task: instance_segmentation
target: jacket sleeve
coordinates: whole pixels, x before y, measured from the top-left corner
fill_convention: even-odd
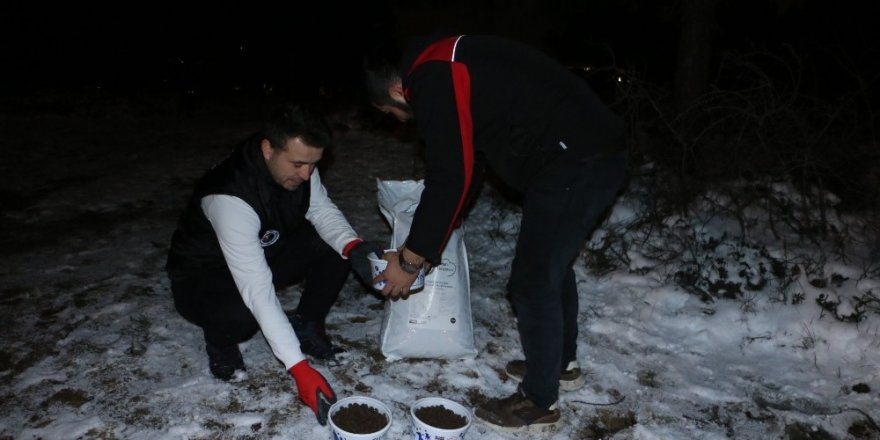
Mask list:
[[[320,237],[342,256],[347,258],[348,252],[353,245],[361,241],[343,214],[329,197],[327,190],[322,183],[317,167],[313,172],[310,179],[311,190],[309,208],[305,216],[308,221],[314,226]]]
[[[435,264],[440,263],[440,256],[452,231],[458,223],[467,199],[467,193],[471,186],[474,170],[473,134],[468,104],[461,101],[463,95],[469,95],[469,84],[460,84],[460,78],[453,80],[454,63],[433,61],[424,63],[409,77],[410,103],[414,111],[420,137],[425,144],[426,163],[425,188],[421,196],[406,243],[408,248]]]
[[[201,207],[216,233],[223,254],[242,299],[257,321],[263,334],[275,355],[284,365],[286,370],[305,358],[299,347],[299,341],[276,295],[272,280],[272,275],[259,241],[260,220],[255,211],[245,202],[239,198],[227,195],[208,195],[201,200]]]

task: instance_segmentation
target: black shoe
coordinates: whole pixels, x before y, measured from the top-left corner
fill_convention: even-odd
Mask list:
[[[224,347],[217,347],[207,342],[206,349],[209,360],[209,364],[210,370],[214,376],[221,380],[228,381],[232,379],[236,370],[246,371],[242,356],[237,344]]]
[[[476,419],[496,430],[507,432],[523,432],[538,433],[557,428],[561,422],[561,416],[560,411],[556,403],[547,408],[538,407],[527,397],[519,386],[516,392],[509,397],[497,399],[491,399],[475,408],[474,415]]]
[[[582,373],[578,361],[571,361],[561,372],[559,382],[560,390],[567,391],[573,391],[582,388],[585,384],[585,379]],[[505,368],[505,372],[507,376],[517,382],[522,382],[526,372],[526,364],[525,360],[515,360],[508,363]]]
[[[326,333],[323,323],[316,320],[306,320],[300,315],[293,312],[288,312],[287,315],[291,323],[300,343],[300,348],[303,353],[318,359],[326,360],[330,360],[334,359],[336,355],[346,350],[331,343],[329,338]]]

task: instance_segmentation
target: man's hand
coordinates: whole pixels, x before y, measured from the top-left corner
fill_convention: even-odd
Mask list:
[[[336,396],[323,376],[309,365],[307,360],[302,360],[293,366],[289,371],[295,380],[300,399],[308,406],[312,409],[321,425],[326,425],[328,411],[331,405],[336,402]]]
[[[397,252],[387,252],[383,257],[387,262],[387,268],[372,282],[377,283],[383,281],[387,281],[382,291],[383,295],[393,300],[401,298],[406,299],[410,294],[410,287],[414,282],[418,276],[418,272],[411,274],[403,270],[399,263],[399,257]]]
[[[370,253],[375,253],[377,258],[381,258],[385,249],[380,242],[372,241],[362,241],[356,245],[350,250],[348,255],[351,262],[352,270],[361,282],[372,288],[372,280],[373,278],[370,263],[367,257]]]

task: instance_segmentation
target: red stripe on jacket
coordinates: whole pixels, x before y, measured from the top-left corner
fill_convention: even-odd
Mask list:
[[[456,45],[463,36],[444,38],[430,45],[416,58],[406,75],[410,74],[420,65],[429,61],[444,61],[450,63],[451,73],[455,94],[455,99],[461,136],[464,180],[462,190],[453,216],[438,250],[440,254],[456,226],[465,206],[473,177],[474,158],[473,125],[470,109],[471,88],[469,71],[466,65],[454,60]],[[404,90],[405,98],[409,100],[409,88]]]

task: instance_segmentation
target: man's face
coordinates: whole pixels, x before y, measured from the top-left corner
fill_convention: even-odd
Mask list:
[[[396,102],[385,104],[374,104],[374,107],[386,114],[390,113],[400,121],[405,122],[412,119],[414,115],[410,106],[404,102]]]
[[[405,98],[403,88],[401,82],[397,81],[388,88],[388,92],[391,102],[373,103],[374,107],[386,114],[390,113],[400,121],[405,122],[414,118],[414,114],[412,109],[408,104]]]
[[[299,137],[288,139],[283,149],[274,149],[266,138],[261,143],[262,152],[268,168],[274,180],[281,186],[289,191],[294,191],[304,182],[308,181],[318,161],[322,158],[324,148],[317,148],[304,144]]]

